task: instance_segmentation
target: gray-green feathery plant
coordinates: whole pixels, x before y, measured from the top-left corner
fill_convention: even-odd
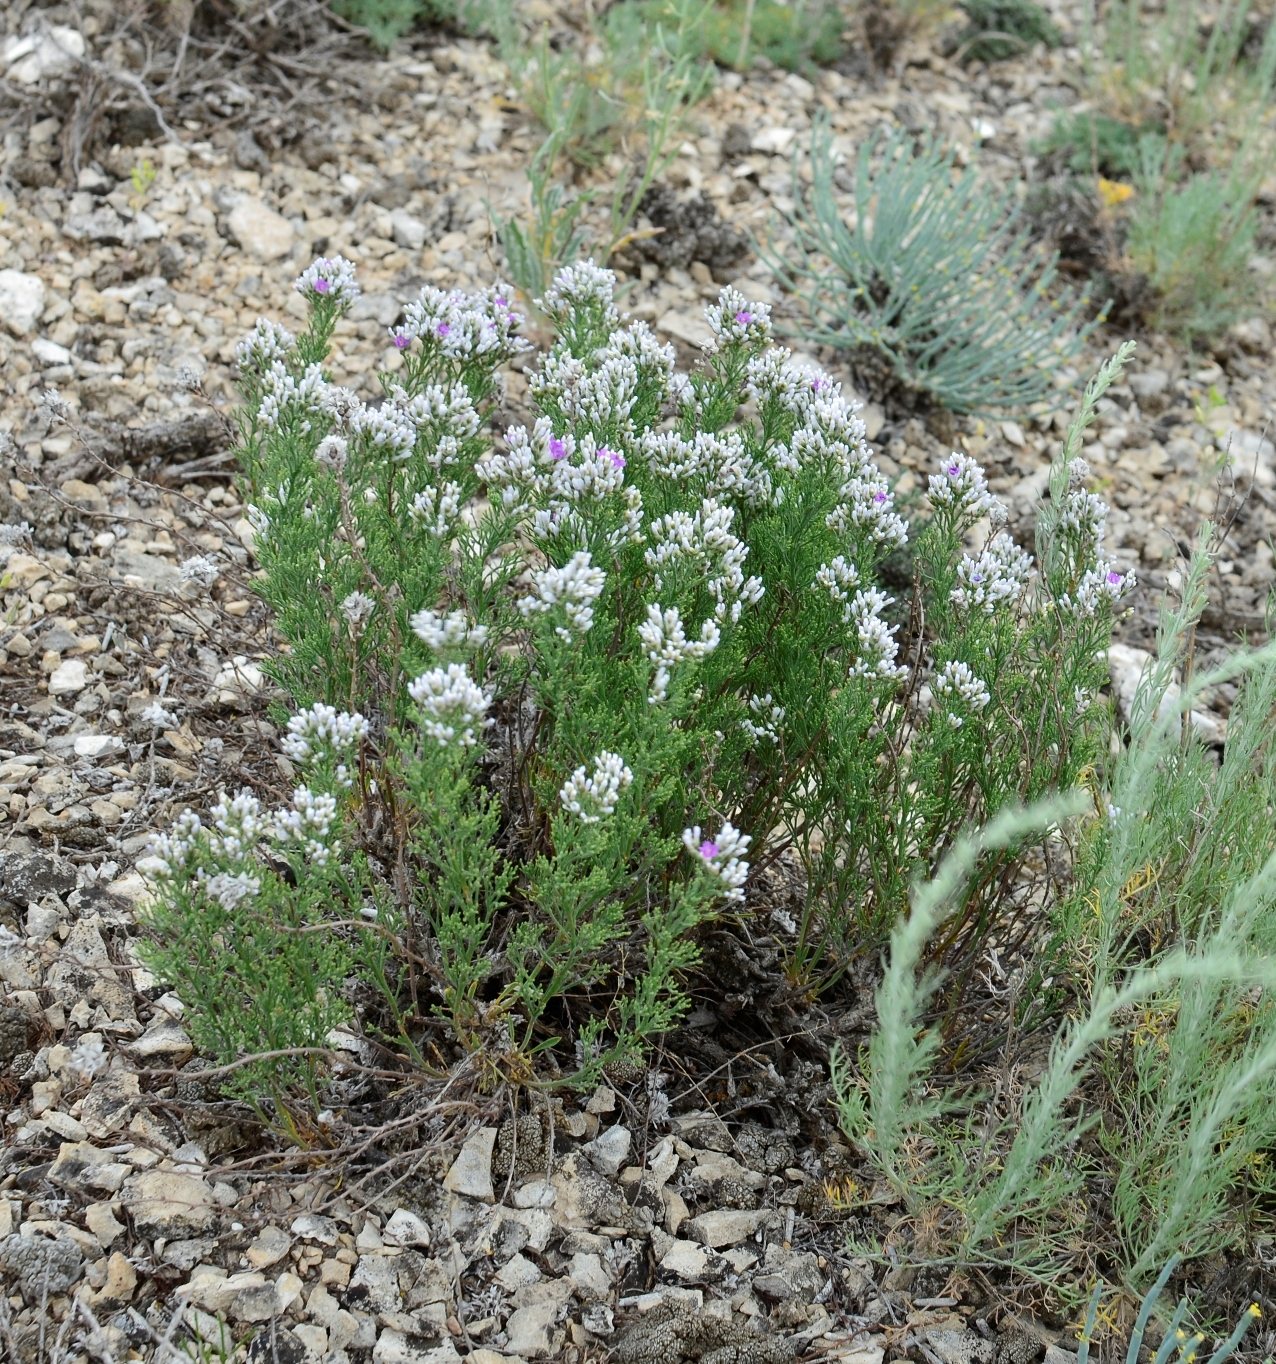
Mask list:
[[[817,124],[811,135],[809,187],[794,176],[793,246],[774,246],[763,255],[779,279],[802,299],[810,319],[803,336],[841,349],[867,347],[881,356],[903,388],[958,413],[1021,410],[1056,396],[1051,376],[1060,363],[1075,357],[1092,324],[1082,325],[1088,301],[1068,296],[1057,286],[1055,260],[1034,245],[1009,196],[992,190],[972,167],[955,174],[953,155],[929,140],[915,150],[904,133],[866,140],[855,159],[853,201],[848,206],[837,193],[833,140],[826,124]]]
[[[553,52],[544,36],[531,58],[508,52],[527,99],[548,131],[529,168],[531,219],[493,219],[511,277],[529,300],[543,295],[559,270],[586,255],[605,263],[630,237],[642,198],[673,160],[689,111],[708,92],[713,70],[689,43],[707,10],[706,0],[674,0],[659,23],[649,23],[629,6],[617,6],[600,32],[603,57],[597,71],[585,68],[577,51]],[[556,176],[564,160],[593,168],[618,148],[623,161],[610,177],[607,193],[591,185],[570,191]],[[594,205],[606,204],[606,222],[600,228],[595,222]]]
[[[252,1043],[294,1056],[276,1085],[308,1092],[311,1058],[337,1020],[353,1027],[346,978],[370,982],[380,1003],[363,1018],[411,1064],[424,1064],[437,1018],[489,1081],[530,1078],[533,1061],[581,1081],[640,1049],[681,1014],[705,925],[726,915],[751,917],[784,944],[795,985],[828,989],[855,953],[904,913],[913,875],[932,868],[965,825],[1077,780],[1107,736],[1101,657],[1117,600],[1131,584],[1102,554],[1102,506],[1071,480],[1043,579],[1000,525],[1006,517],[971,458],[954,453],[931,479],[913,599],[902,613],[876,582],[881,564],[908,536],[840,386],[771,345],[768,310],[728,288],[707,314],[715,339],[695,374],[676,373],[672,349],[615,310],[612,275],[589,263],[563,270],[540,303],[558,338],[528,374],[532,422],[490,435],[503,364],[528,348],[504,285],[473,295],[424,288],[391,332],[379,403],[332,384],[323,367],[338,321],[359,292],[348,261],[320,259],[297,279],[311,322],[298,338],[263,320],[242,346],[241,464],[263,594],[287,647],[269,667],[294,704],[284,748],[301,781],[286,811],[267,814],[248,792],[217,805],[209,827],[191,813],[156,851],[153,967],[189,1002],[195,1040],[229,1065]],[[1030,848],[1022,842],[985,850],[946,925],[945,963],[969,970],[985,933],[1007,931],[1020,911],[1008,890]],[[800,864],[806,889],[797,913],[748,901],[748,870],[785,857]]]
[[[1185,1299],[1181,1299],[1162,1335],[1161,1343],[1152,1358],[1152,1364],[1195,1364],[1206,1336],[1182,1328],[1190,1307]],[[1171,1256],[1156,1281],[1143,1298],[1127,1347],[1124,1364],[1138,1364],[1147,1328],[1158,1301],[1171,1275],[1181,1262],[1181,1256]],[[1256,1303],[1251,1303],[1241,1316],[1228,1338],[1202,1364],[1223,1364],[1234,1356],[1250,1327],[1262,1314]],[[1092,1291],[1078,1338],[1077,1364],[1089,1364],[1091,1346],[1095,1337],[1103,1288],[1102,1282],[1098,1282]]]
[[[948,1242],[940,1258],[963,1264],[1001,1263],[1046,1282],[1063,1277],[1096,1232],[1080,1219],[1099,1188],[1109,1189],[1116,1234],[1104,1249],[1115,1258],[1127,1283],[1140,1290],[1169,1256],[1241,1250],[1246,1233],[1234,1214],[1236,1198],[1271,1196],[1265,1155],[1276,1139],[1276,1013],[1270,1005],[1276,965],[1276,849],[1254,831],[1271,829],[1276,799],[1276,737],[1270,723],[1276,700],[1276,647],[1245,656],[1172,697],[1173,668],[1203,607],[1209,527],[1186,574],[1183,603],[1165,622],[1160,651],[1136,701],[1128,743],[1105,777],[1086,773],[1093,815],[1058,831],[1078,830],[1070,891],[1038,915],[1035,951],[1025,938],[1019,993],[1036,1022],[1017,1021],[1025,1035],[1065,1015],[1044,1068],[1020,1103],[1009,1110],[938,1074],[942,1038],[923,1029],[942,981],[924,968],[924,944],[940,931],[946,898],[969,877],[973,845],[963,842],[940,878],[916,892],[911,918],[896,928],[878,1002],[878,1030],[855,1067],[842,1055],[834,1070],[843,1127],[915,1210],[940,1208]],[[1180,715],[1203,688],[1242,673],[1225,755],[1217,771]]]

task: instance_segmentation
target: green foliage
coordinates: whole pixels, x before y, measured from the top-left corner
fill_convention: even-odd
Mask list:
[[[700,0],[671,0],[660,7],[665,23],[649,24],[636,8],[622,6],[613,11],[602,31],[603,58],[588,70],[575,52],[554,52],[543,34],[533,61],[519,66],[524,93],[548,132],[529,169],[531,218],[523,222],[513,216],[493,222],[512,278],[529,300],[541,296],[560,268],[586,255],[605,262],[629,239],[642,197],[672,161],[689,111],[707,91],[713,70],[694,53],[690,36],[698,31],[706,9]],[[589,187],[570,192],[555,177],[563,160],[579,167],[596,165],[613,152],[619,129],[625,130],[627,159],[610,176],[607,191]],[[594,205],[606,205],[605,224],[587,229]]]
[[[610,274],[590,264],[562,271],[541,304],[558,337],[528,380],[535,421],[494,446],[488,428],[504,362],[523,348],[503,285],[469,297],[426,288],[405,311],[377,409],[329,383],[322,370],[337,323],[357,293],[348,261],[318,260],[296,283],[311,305],[309,329],[295,340],[263,321],[242,348],[241,458],[264,596],[288,647],[269,669],[299,707],[284,747],[302,780],[287,811],[266,813],[245,792],[204,827],[191,816],[157,849],[154,965],[190,1003],[200,1043],[226,1062],[257,1044],[294,1053],[267,1081],[278,1108],[313,1091],[312,1051],[346,1012],[344,978],[370,981],[382,1002],[365,1019],[410,1066],[425,1063],[421,1019],[437,1013],[486,1083],[527,1080],[534,1062],[583,1084],[610,1060],[635,1056],[683,1013],[704,927],[722,915],[768,916],[743,895],[749,863],[785,857],[802,868],[803,902],[775,916],[794,983],[813,992],[835,984],[854,954],[897,923],[915,875],[928,873],[966,825],[1080,779],[1106,742],[1102,660],[1116,599],[1130,584],[1102,555],[1102,504],[1075,485],[1061,489],[1040,577],[1004,531],[965,551],[979,523],[1006,517],[972,459],[953,454],[930,480],[931,516],[916,538],[917,593],[904,614],[876,584],[881,565],[908,535],[851,410],[832,381],[771,349],[767,309],[728,289],[707,313],[717,340],[702,369],[686,378],[642,324],[621,325]],[[986,934],[1012,931],[1023,908],[1005,890],[1035,854],[1030,840],[1010,837],[980,849],[944,923],[943,963],[958,973],[973,970]],[[259,856],[267,844],[287,861],[287,874]]]
[[[351,23],[363,29],[377,46],[387,50],[398,40],[424,24],[443,24],[469,32],[488,32],[494,16],[502,12],[508,0],[329,0],[333,11]]]
[[[1250,19],[1260,20],[1250,0],[1222,0],[1208,24],[1202,23],[1200,7],[1191,0],[1168,0],[1154,5],[1145,0],[1117,0],[1105,9],[1102,33],[1091,45],[1090,76],[1095,93],[1116,115],[1136,124],[1152,121],[1164,124],[1173,143],[1194,150],[1221,129],[1225,149],[1246,139],[1255,121],[1269,105],[1276,83],[1276,27],[1268,22],[1255,52]]]
[[[958,49],[963,61],[993,62],[1023,55],[1039,43],[1053,49],[1063,40],[1060,31],[1043,8],[1033,0],[961,0],[961,6],[969,23],[957,38]]]
[[[844,54],[845,14],[840,0],[716,0],[685,37],[686,50],[723,66],[744,71],[762,58],[785,70],[798,71],[835,62]],[[641,15],[645,23],[669,22],[675,7],[669,0],[639,0],[626,6]]]
[[[1254,307],[1254,289],[1250,268],[1257,227],[1256,200],[1261,176],[1241,163],[1228,170],[1199,173],[1180,181],[1169,168],[1173,157],[1168,149],[1154,142],[1141,148],[1143,154],[1126,237],[1126,252],[1131,268],[1148,280],[1156,296],[1151,318],[1154,325],[1192,343],[1216,336]]]
[[[804,337],[841,348],[867,345],[884,357],[901,385],[956,412],[986,412],[1025,407],[1052,397],[1052,369],[1078,353],[1077,325],[1086,303],[1054,299],[1055,263],[1034,246],[1009,197],[990,190],[972,168],[955,175],[952,155],[927,142],[914,152],[902,133],[863,143],[854,167],[854,200],[848,212],[836,192],[832,138],[825,125],[812,133],[810,187],[795,183],[794,248],[770,253],[768,264],[786,286],[800,294],[811,320]]]
[[[1137,126],[1102,113],[1082,111],[1059,116],[1040,150],[1046,154],[1061,154],[1067,169],[1078,174],[1095,173],[1113,180],[1129,179],[1137,173],[1143,164],[1152,140],[1163,136],[1163,128],[1153,125]]]
[[[1182,1299],[1162,1334],[1161,1344],[1152,1358],[1152,1364],[1169,1364],[1172,1359],[1180,1364],[1193,1364],[1205,1339],[1203,1334],[1186,1332],[1181,1326],[1188,1313],[1188,1300]],[[1127,1348],[1124,1364],[1138,1364],[1148,1324],[1159,1298],[1182,1257],[1171,1257],[1141,1302]],[[1241,1316],[1231,1334],[1209,1357],[1205,1364],[1222,1364],[1234,1356],[1250,1326],[1262,1315],[1256,1304],[1251,1304]],[[1090,1347],[1095,1337],[1103,1286],[1100,1281],[1092,1292],[1079,1336],[1077,1364],[1089,1364]]]
[[[1127,1285],[1140,1292],[1170,1255],[1239,1251],[1245,1235],[1235,1216],[1235,1200],[1271,1198],[1271,1177],[1263,1157],[1276,1139],[1276,951],[1276,853],[1251,831],[1269,826],[1276,795],[1276,738],[1269,722],[1276,699],[1276,648],[1239,659],[1167,704],[1167,690],[1201,611],[1210,558],[1204,538],[1189,568],[1182,605],[1164,623],[1160,651],[1137,700],[1127,745],[1095,785],[1095,816],[1059,826],[1077,845],[1070,890],[1050,913],[1055,928],[1025,965],[1024,998],[1053,997],[1054,1043],[1039,1077],[1011,1111],[939,1076],[940,1042],[922,1026],[942,983],[922,969],[922,945],[943,923],[943,902],[970,872],[972,849],[1004,835],[995,823],[977,844],[961,843],[938,880],[918,889],[908,923],[897,927],[878,1001],[878,1029],[856,1068],[840,1057],[835,1075],[843,1127],[900,1192],[910,1210],[944,1208],[949,1235],[939,1258],[961,1264],[1001,1263],[1041,1281],[1064,1281],[1086,1243],[1112,1257]],[[1225,755],[1217,772],[1180,715],[1201,687],[1244,672]],[[1080,1218],[1104,1189],[1117,1223],[1107,1243]]]

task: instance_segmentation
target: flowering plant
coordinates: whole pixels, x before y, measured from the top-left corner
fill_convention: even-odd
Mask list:
[[[1103,560],[1100,505],[1077,488],[1049,577],[1035,580],[976,464],[955,454],[934,477],[911,588],[893,597],[879,583],[884,564],[908,545],[908,531],[840,385],[771,344],[769,310],[728,288],[706,313],[715,339],[694,374],[677,373],[672,349],[616,311],[611,273],[585,262],[563,270],[539,304],[558,338],[529,374],[530,419],[489,436],[504,363],[529,348],[504,285],[470,295],[425,288],[389,334],[379,403],[329,382],[322,365],[337,322],[358,291],[347,261],[319,260],[296,281],[312,306],[309,330],[297,339],[263,321],[242,346],[241,459],[264,595],[287,643],[272,672],[297,705],[285,751],[308,775],[288,814],[184,827],[158,848],[157,966],[187,991],[177,920],[210,915],[222,942],[242,923],[279,915],[278,892],[253,859],[269,841],[293,850],[291,900],[341,927],[293,935],[293,953],[330,942],[331,960],[298,975],[311,993],[292,1018],[317,1046],[352,970],[381,985],[381,1014],[366,1019],[419,1059],[431,1015],[497,1076],[521,1078],[535,1054],[585,1080],[677,1020],[708,924],[779,934],[796,984],[819,989],[906,906],[908,885],[972,819],[1076,778],[1100,732],[1096,653],[1127,580]],[[1019,849],[972,877],[965,916],[995,914]],[[781,858],[800,872],[797,904],[754,890]],[[995,529],[971,555],[965,543],[989,521]]]

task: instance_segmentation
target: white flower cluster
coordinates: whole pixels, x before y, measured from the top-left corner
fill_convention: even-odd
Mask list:
[[[329,839],[337,814],[337,803],[335,797],[326,793],[316,793],[305,786],[300,786],[294,790],[291,807],[276,811],[271,822],[271,837],[278,842],[300,842],[306,859],[317,865],[325,865],[330,857]]]
[[[266,429],[277,430],[292,418],[296,419],[296,431],[305,435],[313,429],[312,417],[326,415],[324,400],[328,386],[320,364],[308,364],[299,380],[289,374],[283,362],[276,359],[267,367],[262,376],[262,391],[257,418]]]
[[[698,578],[703,576],[705,584],[715,599],[714,618],[719,621],[738,621],[743,603],[756,604],[761,598],[765,588],[758,577],[745,578],[742,566],[749,549],[731,530],[736,510],[714,498],[705,498],[695,514],[677,510],[650,523],[649,534],[652,544],[645,552],[645,563],[654,570],[653,582],[657,592],[664,589],[664,570],[674,566],[681,570],[690,569]]]
[[[67,1063],[70,1070],[85,1080],[90,1079],[103,1070],[108,1062],[106,1051],[101,1035],[96,1032],[82,1035],[72,1050]]]
[[[340,612],[346,620],[353,634],[357,635],[361,633],[365,623],[375,611],[376,603],[372,598],[361,592],[355,591],[347,595],[340,604]]]
[[[639,367],[633,356],[607,346],[592,357],[589,365],[565,351],[556,350],[547,355],[539,371],[529,378],[529,392],[542,407],[552,405],[560,411],[564,420],[599,431],[614,427],[631,436],[633,432],[631,414],[640,383]]]
[[[568,626],[555,626],[555,634],[566,643],[573,642],[573,631],[579,634],[588,633],[594,622],[594,604],[603,592],[606,580],[603,570],[594,565],[588,551],[580,550],[561,569],[551,566],[532,575],[533,591],[518,602],[518,610],[525,617],[535,614],[548,614],[561,607]]]
[[[210,876],[203,867],[196,872],[197,879],[205,893],[210,899],[215,900],[225,911],[233,911],[242,903],[260,894],[261,882],[259,877],[247,872],[233,873],[220,872]]]
[[[886,550],[904,545],[908,526],[895,511],[891,490],[872,460],[865,439],[864,424],[857,414],[857,407],[845,401],[838,388],[817,375],[811,380],[813,388],[802,425],[794,432],[787,451],[776,456],[777,466],[790,471],[813,466],[824,470],[827,477],[839,479],[839,502],[826,517],[826,525],[840,533],[863,535]]]
[[[460,291],[445,292],[432,286],[424,286],[418,296],[405,310],[405,321],[396,331],[396,337],[420,340],[450,358],[463,361],[484,357],[497,362],[530,348],[530,343],[516,334],[522,318],[510,308],[508,287],[499,284],[472,296]]]
[[[850,676],[890,681],[898,680],[906,675],[906,668],[896,662],[898,643],[894,636],[898,626],[888,625],[880,613],[894,600],[876,588],[857,590],[849,601],[847,609],[857,637],[858,657],[850,670]]]
[[[748,877],[749,865],[743,858],[752,839],[736,830],[730,822],[726,822],[715,839],[703,837],[700,825],[683,830],[682,839],[687,849],[702,860],[708,870],[727,887],[726,898],[739,901],[744,898],[743,887]]]
[[[196,555],[185,559],[179,566],[179,579],[184,584],[188,584],[205,591],[213,586],[220,575],[220,569],[215,561],[208,556]]]
[[[422,609],[414,614],[409,621],[410,627],[417,636],[433,650],[438,651],[448,648],[478,648],[487,642],[488,628],[484,625],[472,623],[464,611],[457,610],[443,615],[429,609]]]
[[[348,441],[339,435],[330,435],[320,441],[314,452],[315,462],[322,467],[338,472],[344,468],[348,458]]]
[[[978,712],[986,708],[991,699],[987,686],[964,661],[946,663],[934,683],[933,691],[936,697],[944,701]],[[948,724],[954,728],[961,728],[965,718],[951,709],[947,716]]]
[[[323,702],[319,702],[289,718],[286,734],[281,745],[286,756],[298,765],[307,764],[319,758],[333,757],[343,759],[351,755],[357,746],[369,733],[369,723],[360,713],[340,712]]]
[[[756,719],[744,718],[740,721],[740,726],[748,736],[756,742],[765,741],[774,744],[779,742],[779,727],[786,715],[785,708],[775,704],[771,693],[764,696],[752,695],[748,702],[748,709]]]
[[[964,555],[957,568],[957,584],[950,593],[950,600],[961,609],[993,614],[1001,603],[1018,601],[1026,588],[1032,565],[1032,556],[1017,546],[1007,532],[997,532],[979,556]]]
[[[240,372],[265,369],[275,362],[284,362],[295,345],[295,337],[283,327],[263,318],[257,320],[252,331],[245,336],[236,346],[234,356],[236,365]]]
[[[146,724],[160,730],[174,727],[178,722],[178,717],[173,712],[166,708],[160,700],[156,699],[141,711],[139,718]]]
[[[138,869],[153,875],[176,876],[187,867],[203,833],[202,821],[194,811],[186,810],[177,819],[167,833],[157,833],[152,836],[145,857],[137,863]]]
[[[1072,593],[1061,594],[1059,603],[1065,610],[1069,610],[1082,617],[1094,617],[1103,607],[1115,604],[1123,595],[1135,586],[1136,578],[1132,572],[1121,573],[1108,559],[1100,558],[1094,566],[1084,572]]]
[[[657,704],[667,699],[672,667],[685,660],[700,661],[717,647],[721,638],[720,626],[712,619],[705,620],[699,641],[688,640],[678,607],[663,610],[658,604],[648,604],[646,621],[637,627],[648,660],[657,667],[648,701],[652,704]]]
[[[847,561],[844,556],[837,556],[831,562],[821,565],[814,580],[814,586],[823,589],[835,603],[842,604],[842,621],[849,624],[854,613],[851,605],[852,597],[860,587],[861,577],[855,565]]]
[[[1060,530],[1077,536],[1083,543],[1098,548],[1104,539],[1108,512],[1107,504],[1097,495],[1075,486],[1068,489],[1061,502],[1057,524]],[[1076,461],[1069,471],[1071,477]]]
[[[485,717],[492,700],[491,695],[473,681],[463,665],[454,663],[430,670],[408,683],[408,693],[421,709],[423,732],[444,748],[456,742],[461,747],[472,747],[478,743],[478,732],[490,722]]]
[[[32,525],[24,520],[18,523],[0,523],[0,546],[17,546],[30,543],[33,531]]]
[[[416,430],[431,466],[437,470],[459,463],[462,443],[478,434],[483,423],[465,385],[456,383],[448,386],[432,384],[410,397],[402,388],[394,388],[391,398],[404,419],[411,423]]]
[[[361,291],[355,279],[355,266],[341,255],[329,258],[318,258],[299,275],[294,283],[294,290],[310,299],[320,298],[328,300],[348,308],[360,295]]]
[[[705,308],[705,315],[718,348],[738,342],[763,343],[771,338],[770,305],[747,300],[736,288],[728,287],[722,290],[716,303]]]
[[[361,404],[349,417],[347,428],[352,437],[361,437],[371,453],[385,455],[393,460],[400,461],[411,457],[417,441],[417,429],[407,414],[388,402],[377,409]]]
[[[536,301],[539,308],[559,330],[576,314],[593,315],[612,332],[619,322],[619,314],[614,304],[615,275],[591,261],[584,261],[567,266],[557,274],[544,296]]]
[[[988,489],[984,473],[977,461],[964,453],[954,452],[943,462],[940,472],[929,477],[928,494],[932,507],[937,511],[947,511],[958,519],[959,524],[968,525],[990,513],[996,501]]]
[[[715,433],[698,432],[689,440],[672,431],[647,431],[638,438],[638,447],[649,469],[671,480],[699,479],[719,493],[733,497],[751,507],[779,506],[783,499],[783,490],[775,486],[772,473],[766,464],[747,450],[742,435],[737,431]]]
[[[232,858],[245,859],[251,855],[269,827],[269,822],[256,795],[246,788],[242,788],[234,797],[228,798],[224,792],[210,810],[214,828],[219,836],[216,840],[217,849]]]
[[[422,523],[429,534],[440,540],[449,539],[454,532],[460,513],[462,490],[459,484],[448,481],[436,486],[426,488],[415,494],[409,508],[409,516],[415,521]]]
[[[584,765],[577,767],[560,790],[560,799],[565,809],[579,817],[582,824],[594,825],[614,813],[622,792],[633,783],[633,773],[618,754],[605,750],[595,757],[593,774],[588,774]]]

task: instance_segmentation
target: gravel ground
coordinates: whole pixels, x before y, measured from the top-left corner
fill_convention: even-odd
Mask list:
[[[0,523],[0,632],[0,1073],[5,1149],[0,1156],[0,1350],[17,1359],[164,1359],[193,1334],[255,1360],[447,1364],[546,1359],[761,1364],[788,1359],[989,1361],[1057,1359],[1058,1332],[993,1319],[990,1302],[849,1257],[844,1219],[822,1188],[846,1152],[797,1146],[781,1127],[722,1122],[709,1103],[668,1114],[658,1086],[621,1082],[556,1106],[552,1154],[541,1114],[416,1115],[422,1137],[386,1177],[351,1180],[270,1151],[200,1082],[178,1000],[137,965],[135,911],[147,892],[133,865],[150,833],[224,786],[280,784],[260,662],[272,651],[269,625],[248,586],[253,564],[227,452],[235,344],[261,315],[296,324],[304,312],[291,280],[317,254],[339,251],[357,261],[364,294],[337,337],[361,384],[402,304],[424,283],[475,287],[500,273],[488,216],[524,210],[527,163],[540,138],[488,45],[455,40],[379,61],[349,57],[325,107],[303,100],[286,139],[275,120],[216,119],[207,100],[170,130],[96,142],[68,181],[69,120],[22,117],[34,90],[68,91],[87,69],[4,46],[44,20],[72,28],[90,61],[105,60],[111,5],[82,3],[0,15],[0,66],[10,104],[0,181]],[[706,331],[699,311],[728,281],[798,321],[738,232],[782,242],[792,151],[820,110],[847,147],[880,125],[935,129],[1007,182],[1023,183],[1053,105],[1072,101],[1079,54],[1069,48],[983,71],[924,54],[892,80],[848,72],[722,74],[665,177],[666,258],[635,267],[626,305],[692,358]],[[1113,510],[1109,541],[1145,585],[1113,660],[1119,686],[1137,675],[1164,589],[1203,515],[1232,508],[1200,646],[1207,660],[1242,633],[1256,638],[1273,578],[1276,454],[1265,428],[1276,392],[1270,317],[1259,314],[1234,327],[1210,357],[1191,357],[1152,337],[1106,401],[1086,455]],[[906,491],[954,445],[977,455],[1023,536],[1066,419],[941,422],[899,417],[870,400],[865,416],[883,468]],[[1063,383],[1073,394],[1122,337],[1103,332]],[[1223,735],[1230,695],[1222,689],[1202,719]],[[200,556],[217,566],[211,586],[189,562]]]

